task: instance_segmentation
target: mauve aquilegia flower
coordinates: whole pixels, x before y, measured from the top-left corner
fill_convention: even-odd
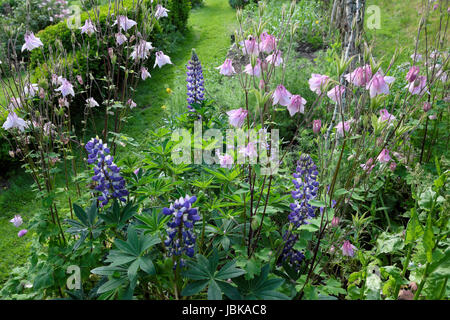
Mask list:
[[[351,241],[345,240],[341,248],[342,252],[343,255],[346,256],[353,257],[355,252],[354,251],[358,249],[353,245],[349,242]]]
[[[119,31],[120,29],[122,30],[126,32],[126,31],[130,29],[137,24],[136,22],[128,18],[127,16],[119,15],[113,25],[114,26],[117,24],[119,27]]]
[[[22,237],[28,233],[28,230],[27,229],[23,229],[18,232],[18,237]]]
[[[91,97],[87,99],[86,100],[86,105],[91,108],[98,106],[99,106],[98,102],[93,98]]]
[[[419,74],[420,70],[418,66],[412,66],[408,72],[406,76],[406,80],[411,83],[411,82],[415,81],[415,80]]]
[[[143,60],[147,59],[149,54],[150,54],[150,50],[154,49],[154,47],[152,47],[152,43],[144,40],[140,40],[134,47],[134,49],[130,56],[133,60],[137,60],[141,59]]]
[[[247,110],[246,110],[242,108],[238,108],[240,109],[236,109],[228,111],[227,114],[229,118],[229,121],[230,125],[235,126],[233,127],[239,128],[243,125],[244,121],[247,116],[248,113]]]
[[[159,52],[156,52],[156,57],[154,67],[155,68],[157,64],[159,68],[167,64],[172,64],[170,57],[166,55],[161,51],[157,51]]]
[[[273,105],[280,104],[281,106],[285,106],[287,107],[289,105],[292,94],[281,84],[279,85],[278,85],[272,96],[273,101]]]
[[[220,70],[220,74],[227,76],[231,76],[236,73],[234,68],[232,64],[232,60],[227,58],[224,63],[220,66],[216,68],[216,69]]]
[[[240,148],[239,153],[243,155],[244,157],[248,157],[251,161],[252,160],[256,159],[257,155],[257,152],[256,143],[252,141],[251,141],[246,145],[248,146],[242,147]]]
[[[327,95],[332,101],[336,103],[340,103],[342,96],[345,91],[345,86],[338,85],[328,91]]]
[[[25,85],[23,90],[25,95],[29,97],[34,97],[39,90],[39,88],[37,84],[27,83],[29,84]]]
[[[147,68],[143,67],[141,69],[141,78],[142,80],[146,80],[146,79],[151,77],[151,75],[148,70]]]
[[[304,107],[307,101],[299,95],[293,95],[290,100],[289,105],[288,103],[287,110],[288,110],[291,117],[298,113],[298,112],[304,114]]]
[[[388,163],[391,159],[390,155],[389,154],[389,150],[385,149],[383,149],[381,153],[378,155],[377,160],[382,163]]]
[[[334,216],[331,222],[331,226],[333,227],[337,227],[339,225],[340,219],[336,216]]]
[[[312,74],[311,77],[308,82],[310,87],[310,90],[314,92],[319,95],[320,95],[322,91],[325,87],[327,84],[329,80],[329,77],[325,75],[316,74]]]
[[[196,50],[192,50],[192,55],[190,60],[186,66],[187,70],[187,76],[186,80],[187,84],[187,96],[188,107],[190,111],[195,111],[193,104],[201,104],[204,99],[204,80],[202,68],[201,63],[195,51]]]
[[[366,162],[365,164],[361,164],[360,167],[369,175],[375,166],[373,158],[369,158]]]
[[[272,64],[273,64],[277,67],[281,65],[283,62],[282,53],[283,52],[279,50],[275,50],[273,53],[266,57],[266,59],[267,63]]]
[[[261,64],[261,60],[258,58],[257,57],[255,65],[253,66],[251,63],[246,65],[244,69],[244,73],[246,73],[252,76],[260,77],[261,75],[261,68],[262,68]]]
[[[88,153],[88,164],[94,164],[94,175],[91,179],[96,182],[95,190],[100,192],[101,194],[98,198],[101,207],[108,204],[109,200],[114,198],[126,203],[125,197],[129,194],[125,187],[125,180],[120,174],[120,169],[113,161],[113,157],[109,154],[110,151],[106,144],[103,143],[101,139],[96,138],[92,138],[85,146]]]
[[[67,80],[68,79],[62,78],[60,87],[54,90],[60,92],[61,92],[64,98],[68,95],[72,95],[74,98],[75,94],[73,89],[73,85]]]
[[[393,115],[389,113],[387,109],[383,109],[381,110],[380,111],[380,117],[378,119],[379,122],[383,122],[388,121],[388,123],[390,123],[396,119]]]
[[[321,120],[319,119],[317,120],[313,120],[313,131],[316,135],[317,134],[320,132],[321,126]]]
[[[350,130],[350,125],[352,121],[350,120],[348,121],[340,122],[335,126],[336,130],[336,133],[337,137],[343,137],[344,135],[344,131],[347,132]]]
[[[21,226],[23,224],[23,220],[21,216],[19,215],[15,215],[13,219],[10,220],[11,224],[12,222],[14,226],[17,227]]]
[[[260,49],[264,52],[266,53],[270,53],[276,49],[277,45],[277,39],[273,36],[267,33],[268,32],[263,32],[260,37],[260,41],[261,41],[260,45]]]
[[[155,17],[158,19],[162,18],[163,17],[168,17],[168,12],[170,12],[171,11],[167,9],[162,6],[163,5],[158,4],[156,7]]]
[[[220,167],[230,169],[232,168],[233,164],[234,161],[232,156],[228,154],[220,155],[220,154],[218,155]]]
[[[359,67],[357,68],[352,72],[348,74],[344,75],[345,79],[350,83],[351,83],[356,86],[362,87],[366,86],[371,79],[372,77],[372,72],[371,67],[370,65],[366,65],[363,67]]]
[[[249,39],[244,41],[242,50],[244,55],[251,55],[258,56],[260,51],[258,42],[254,38],[250,36]]]
[[[414,80],[416,81],[411,82],[407,87],[409,91],[412,95],[421,95],[425,93],[426,92],[427,80],[426,76],[419,76]]]
[[[370,81],[366,86],[366,89],[370,91],[370,97],[373,98],[378,95],[383,94],[389,94],[389,85],[387,84],[391,84],[395,79],[394,77],[386,76],[384,76],[379,73],[376,73]]]
[[[119,45],[121,45],[127,41],[127,37],[123,34],[121,33],[117,33],[115,34],[116,42]]]
[[[27,122],[23,119],[17,116],[17,115],[14,111],[10,111],[5,122],[3,123],[2,127],[3,129],[8,130],[12,128],[16,128],[23,132],[26,127],[28,126]]]
[[[196,196],[192,196],[186,195],[185,198],[181,197],[172,204],[171,204],[169,208],[165,207],[162,211],[163,214],[171,217],[167,224],[167,237],[164,243],[168,251],[168,256],[180,256],[180,267],[184,267],[184,259],[181,258],[182,254],[184,254],[189,257],[193,257],[195,253],[196,233],[195,235],[194,224],[201,219],[197,208],[192,208],[192,205],[196,202],[197,198]],[[178,267],[175,264],[174,268]]]
[[[94,32],[97,32],[97,30],[96,28],[90,19],[87,19],[85,22],[84,26],[83,26],[78,29],[81,29],[81,34],[87,33],[90,37]]]
[[[27,32],[24,37],[25,42],[22,47],[22,52],[25,50],[31,51],[36,48],[43,46],[43,44],[39,38],[35,37],[34,33],[32,32]]]

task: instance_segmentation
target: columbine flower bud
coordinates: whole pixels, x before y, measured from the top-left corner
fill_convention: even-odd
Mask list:
[[[424,102],[423,107],[423,111],[425,112],[429,112],[427,111],[431,110],[431,104],[428,102]]]
[[[316,135],[317,134],[320,132],[321,126],[321,120],[319,119],[317,120],[313,120],[313,131]]]

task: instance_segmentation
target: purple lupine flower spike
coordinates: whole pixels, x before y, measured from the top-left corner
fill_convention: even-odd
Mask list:
[[[194,224],[201,219],[197,208],[192,208],[192,205],[196,202],[197,198],[196,196],[192,196],[186,195],[184,198],[182,197],[171,204],[169,208],[165,207],[161,212],[165,215],[172,216],[172,219],[167,222],[167,237],[165,241],[165,244],[168,249],[168,256],[180,256],[184,253],[187,257],[193,257],[195,253],[196,236],[194,230]],[[185,264],[183,259],[180,259],[180,267],[183,267]],[[177,268],[175,264],[173,268]]]
[[[201,63],[194,49],[192,51],[192,56],[186,67],[187,67],[187,94],[188,98],[187,99],[189,111],[194,112],[195,110],[192,104],[201,104],[204,99],[204,81]]]
[[[123,202],[126,202],[125,197],[129,194],[125,187],[125,180],[120,174],[120,168],[113,162],[113,158],[110,154],[110,149],[98,138],[93,138],[87,143],[85,147],[88,153],[88,164],[95,164],[94,169],[94,175],[91,179],[97,183],[95,190],[96,190],[102,193],[98,198],[101,207],[107,204],[111,198],[116,198]]]

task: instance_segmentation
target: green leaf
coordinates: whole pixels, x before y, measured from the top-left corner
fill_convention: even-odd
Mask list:
[[[418,218],[415,208],[411,208],[411,217],[408,223],[406,231],[406,237],[405,244],[407,244],[415,242],[423,233],[423,229]]]
[[[222,293],[219,286],[218,285],[215,280],[211,280],[209,283],[208,292],[208,300],[222,300]]]
[[[152,275],[156,274],[156,270],[152,261],[149,257],[142,257],[140,260],[140,268],[145,272],[150,275]]]
[[[241,269],[236,268],[235,265],[235,261],[231,261],[229,262],[223,266],[216,276],[215,279],[225,280],[237,277],[242,275],[245,274],[245,271]]]
[[[209,280],[204,280],[200,281],[196,281],[192,283],[190,283],[182,290],[181,295],[184,296],[190,296],[196,294],[204,289],[209,282]]]
[[[434,236],[432,228],[432,217],[431,213],[428,213],[428,216],[426,226],[423,237],[423,244],[428,262],[431,263],[432,261],[432,252],[434,248]]]

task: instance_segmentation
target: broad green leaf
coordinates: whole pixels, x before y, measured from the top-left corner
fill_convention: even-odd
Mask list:
[[[222,293],[216,281],[212,280],[209,282],[208,293],[208,300],[222,300]]]
[[[181,295],[184,296],[190,296],[196,294],[204,289],[209,282],[209,280],[203,280],[199,281],[196,281],[192,283],[190,283],[182,290]]]
[[[423,246],[424,246],[427,259],[427,260],[430,264],[432,261],[432,252],[434,248],[434,236],[432,228],[432,217],[431,213],[428,213],[428,216],[423,238]]]

